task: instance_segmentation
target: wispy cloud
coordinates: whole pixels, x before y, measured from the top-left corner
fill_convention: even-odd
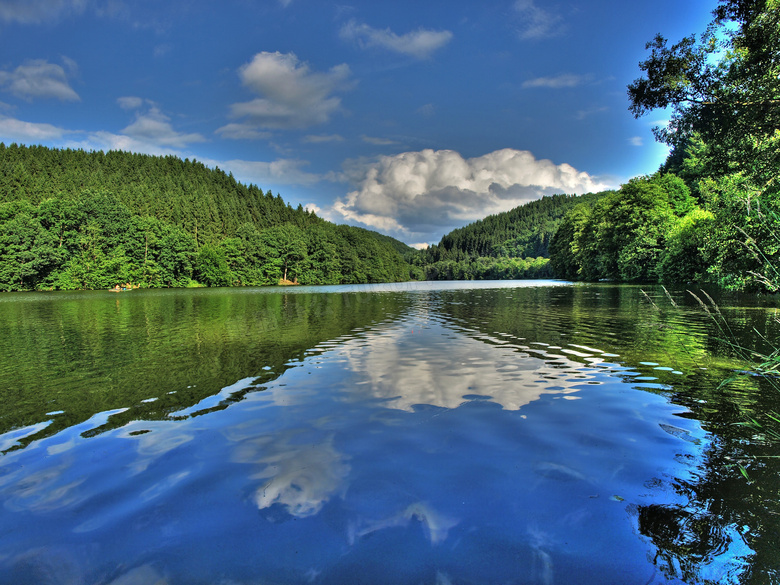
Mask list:
[[[522,85],[523,88],[540,88],[557,89],[577,87],[590,80],[589,76],[576,75],[572,74],[563,74],[553,77],[541,77],[525,81]]]
[[[0,141],[7,143],[13,142],[24,143],[37,143],[61,139],[70,132],[66,129],[49,124],[27,122],[9,117],[0,116]]]
[[[583,120],[591,116],[599,114],[605,112],[609,111],[609,108],[605,106],[600,107],[595,107],[590,109],[580,110],[575,114],[575,119],[579,120]]]
[[[122,109],[129,110],[133,110],[141,108],[144,105],[145,101],[143,98],[132,96],[125,96],[117,99],[117,103]]]
[[[225,138],[237,140],[265,140],[272,137],[272,133],[267,131],[260,130],[255,126],[250,124],[234,123],[230,123],[217,129],[215,132]]]
[[[153,143],[147,140],[142,140],[126,135],[103,130],[91,132],[84,139],[67,142],[64,146],[71,148],[78,148],[86,150],[101,150],[105,151],[116,150],[162,156],[167,155],[183,156],[180,151],[171,147]]]
[[[169,53],[172,49],[172,45],[168,43],[164,43],[158,45],[154,47],[153,55],[155,58],[159,58],[163,57]]]
[[[416,110],[416,113],[420,115],[426,117],[430,117],[436,114],[436,109],[435,104],[429,103],[425,104]]]
[[[522,40],[533,40],[552,37],[560,35],[565,30],[563,17],[546,9],[540,8],[536,5],[534,0],[516,0],[514,4],[514,8],[517,13],[520,20],[520,26],[518,33]]]
[[[0,0],[0,21],[24,24],[37,24],[54,20],[65,14],[82,12],[87,4],[87,0]]]
[[[640,136],[635,136],[630,138],[629,137],[628,141],[631,146],[639,147],[643,146],[644,142],[642,137]]]
[[[361,138],[363,142],[374,145],[381,146],[393,145],[398,144],[396,141],[389,139],[377,137],[373,137],[365,135],[362,135]]]
[[[414,31],[399,35],[389,29],[376,29],[366,24],[351,20],[342,26],[340,33],[341,38],[348,41],[355,41],[360,47],[377,47],[413,57],[419,59],[426,59],[431,57],[434,52],[442,48],[452,40],[453,33],[445,30],[439,31],[420,28]]]
[[[528,151],[502,149],[469,160],[452,150],[408,152],[369,160],[362,159],[347,161],[344,166],[343,179],[354,186],[354,190],[336,201],[331,211],[334,216],[388,232],[412,241],[423,241],[436,233],[441,234],[467,222],[495,213],[508,210],[532,200],[556,193],[582,193],[601,190],[607,187],[603,182],[566,164],[557,165],[548,160],[538,160]]]
[[[238,134],[238,126],[243,126],[246,130],[303,128],[327,122],[341,107],[341,98],[333,94],[351,88],[349,67],[345,64],[338,65],[323,73],[312,71],[307,63],[301,62],[293,53],[263,52],[255,55],[252,60],[238,70],[242,84],[260,96],[250,101],[232,104],[230,116],[241,121],[221,128],[217,131],[228,137],[234,137]]]
[[[124,109],[135,110],[135,120],[121,131],[121,134],[134,140],[153,145],[181,149],[192,143],[204,142],[205,138],[201,134],[195,133],[184,133],[176,131],[171,124],[169,117],[162,112],[154,102],[136,97],[122,97],[117,100],[118,105]]]
[[[344,138],[340,135],[336,134],[329,135],[308,135],[303,138],[304,143],[322,143],[339,142],[343,142]]]
[[[22,99],[29,101],[41,98],[45,99],[50,98],[65,101],[79,101],[80,97],[70,86],[68,82],[68,75],[62,66],[41,59],[27,61],[12,71],[0,71],[0,90],[10,93]],[[70,73],[74,74],[77,69],[75,62],[70,59],[64,58],[63,63]]]
[[[278,159],[272,162],[240,160],[231,160],[219,162],[215,161],[202,161],[206,164],[210,164],[231,172],[242,182],[264,185],[272,184],[277,185],[311,185],[321,181],[325,178],[318,174],[308,172],[304,169],[309,165],[309,161],[298,159]]]

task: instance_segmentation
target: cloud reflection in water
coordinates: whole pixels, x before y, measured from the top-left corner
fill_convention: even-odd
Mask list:
[[[370,344],[346,344],[342,351],[346,354],[350,369],[361,378],[353,393],[362,400],[367,386],[374,397],[384,399],[387,407],[410,411],[415,404],[423,404],[452,409],[464,403],[464,396],[477,395],[488,397],[508,410],[517,410],[547,394],[570,395],[576,393],[589,376],[564,356],[551,354],[540,348],[533,349],[503,340],[477,339],[445,326],[433,319],[425,319],[400,325],[373,339]],[[428,329],[423,336],[422,328]]]
[[[250,477],[257,484],[250,499],[258,509],[268,511],[271,522],[280,519],[272,510],[277,504],[287,514],[298,519],[313,518],[330,502],[342,509],[347,524],[345,541],[350,545],[386,529],[407,528],[413,523],[419,524],[427,540],[433,545],[442,544],[461,521],[460,515],[427,500],[431,487],[418,468],[402,470],[403,452],[393,453],[384,441],[396,435],[385,427],[395,425],[393,418],[380,414],[394,411],[415,414],[421,405],[454,410],[478,394],[504,410],[517,410],[547,394],[572,397],[594,375],[562,355],[540,348],[530,348],[506,339],[475,338],[432,317],[419,314],[408,320],[385,324],[369,334],[328,343],[322,354],[286,373],[283,383],[269,384],[265,392],[247,398],[246,410],[257,413],[271,403],[278,413],[265,415],[299,421],[293,411],[303,411],[324,400],[333,400],[328,416],[310,420],[308,427],[270,429],[251,419],[224,432],[236,445],[232,460],[261,468]],[[396,479],[405,493],[396,498],[386,498],[387,486],[374,485],[362,496],[365,503],[355,506],[352,484],[357,477],[366,478],[352,469],[355,445],[342,435],[343,425],[356,425],[361,418],[371,419],[375,425],[368,428],[362,442],[388,451],[379,457],[400,458],[397,465],[388,463],[382,472],[403,473]],[[325,395],[312,393],[303,380],[314,370],[325,377],[336,375]],[[431,435],[428,443],[408,447],[431,453],[440,438]],[[447,452],[447,459],[458,455]]]
[[[253,480],[264,480],[262,486],[256,490],[253,499],[259,509],[266,509],[277,503],[282,505],[291,516],[303,518],[317,514],[326,502],[335,495],[343,494],[346,488],[345,480],[351,468],[345,461],[346,457],[334,449],[332,434],[315,443],[296,443],[297,432],[293,430],[270,436],[265,436],[243,442],[235,451],[234,461],[265,466],[261,471],[251,476]]]

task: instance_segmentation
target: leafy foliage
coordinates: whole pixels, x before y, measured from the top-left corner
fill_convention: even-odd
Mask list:
[[[299,207],[294,209],[269,191],[264,194],[257,186],[244,186],[229,175],[193,161],[118,152],[101,153],[0,144],[0,290],[65,289],[97,289],[125,285],[149,287],[268,285],[284,280],[305,284],[333,284],[409,280],[410,269],[401,254],[412,249],[386,236],[351,226],[336,226]]]
[[[666,236],[677,220],[675,213],[693,206],[688,188],[675,177],[660,175],[652,178],[646,177],[633,179],[618,191],[607,194],[590,207],[581,205],[569,212],[551,243],[551,264],[560,277],[588,280],[606,279],[633,282],[650,282],[658,280],[658,267],[666,249]]]
[[[721,0],[711,24],[698,40],[693,34],[668,48],[666,39],[659,35],[647,45],[652,55],[639,66],[645,74],[627,87],[632,111],[637,117],[659,108],[671,107],[673,114],[667,127],[657,129],[657,137],[674,147],[683,147],[693,136],[699,136],[710,148],[710,172],[719,175],[740,171],[750,174],[758,185],[775,182],[780,159],[780,5],[777,0]]]
[[[780,0],[721,0],[709,27],[698,39],[694,34],[671,46],[660,34],[647,45],[652,54],[639,65],[644,75],[629,85],[630,110],[638,117],[658,108],[671,108],[672,114],[667,128],[656,128],[656,138],[672,146],[671,154],[655,176],[631,181],[614,196],[566,218],[552,243],[552,264],[557,274],[569,278],[661,282],[713,281],[729,289],[780,291],[780,93]]]
[[[568,211],[579,204],[595,201],[605,194],[599,193],[580,196],[556,195],[533,201],[506,212],[490,216],[453,231],[443,237],[439,244],[431,247],[414,256],[407,256],[407,260],[428,279],[436,280],[548,278],[554,275],[549,262],[549,251],[552,238]]]

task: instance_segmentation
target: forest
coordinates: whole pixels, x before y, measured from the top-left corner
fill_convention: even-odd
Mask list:
[[[548,256],[549,243],[567,212],[575,206],[594,202],[605,194],[553,195],[483,219],[445,235],[440,243],[420,252],[388,236],[357,227],[331,224],[300,207],[292,208],[281,197],[235,180],[233,176],[195,161],[115,151],[105,153],[0,143],[0,291],[99,289],[119,287],[251,286],[292,282],[300,284],[341,284],[425,280],[550,278],[553,274]]]
[[[780,3],[763,0],[723,0],[713,14],[713,21],[701,36],[692,35],[671,46],[660,34],[646,45],[651,55],[639,65],[643,75],[628,86],[629,109],[637,118],[659,109],[673,111],[667,127],[654,130],[657,139],[670,147],[669,157],[655,174],[631,179],[618,190],[579,196],[558,195],[535,201],[505,213],[491,216],[447,234],[439,244],[408,260],[423,271],[427,279],[462,279],[555,277],[569,280],[656,283],[709,283],[732,290],[772,292],[780,291],[780,26]]]
[[[253,185],[243,185],[230,174],[195,161],[114,151],[105,153],[0,143],[0,290],[100,289],[124,285],[154,287],[270,285],[279,283],[338,284],[417,280],[550,278],[591,281],[712,283],[732,290],[776,292],[780,289],[780,4],[777,0],[721,0],[706,31],[670,45],[660,34],[646,45],[651,54],[639,65],[642,75],[628,86],[629,109],[637,118],[659,109],[670,113],[668,125],[654,130],[657,139],[670,147],[669,157],[655,174],[632,179],[618,190],[576,196],[563,194],[546,197],[454,230],[428,249],[419,252],[392,238],[357,227],[332,224]]]
[[[194,161],[114,151],[108,153],[0,144],[0,291],[98,289],[121,287],[247,286],[290,282],[302,284],[335,284],[406,281],[411,271],[400,252],[412,249],[385,236],[360,228],[329,223],[300,207],[292,208],[277,195],[237,182],[233,176]]]
[[[429,280],[470,280],[536,278],[551,278],[554,274],[549,261],[549,246],[552,238],[569,210],[580,204],[592,202],[602,197],[604,193],[575,196],[562,194],[544,197],[508,211],[490,216],[453,231],[443,237],[439,243],[414,255],[406,255],[407,260]]]
[[[780,289],[780,46],[780,4],[775,0],[723,0],[713,14],[713,21],[703,34],[690,36],[671,46],[660,34],[646,45],[651,55],[639,65],[643,75],[627,87],[631,111],[637,118],[656,110],[671,110],[668,126],[655,129],[656,138],[671,147],[667,160],[653,176],[634,178],[615,192],[594,202],[582,202],[568,212],[550,244],[550,262],[555,275],[568,279],[637,282],[708,282],[733,290],[776,292]]]

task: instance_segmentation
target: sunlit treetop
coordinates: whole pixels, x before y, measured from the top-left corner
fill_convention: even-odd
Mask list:
[[[659,34],[647,46],[652,54],[639,65],[644,75],[629,85],[630,110],[637,118],[656,109],[671,108],[671,115],[666,128],[656,128],[657,139],[677,148],[683,147],[698,135],[707,146],[713,174],[743,173],[762,188],[775,187],[780,161],[780,0],[721,0],[707,29],[698,37],[691,35],[670,46],[665,38]]]

